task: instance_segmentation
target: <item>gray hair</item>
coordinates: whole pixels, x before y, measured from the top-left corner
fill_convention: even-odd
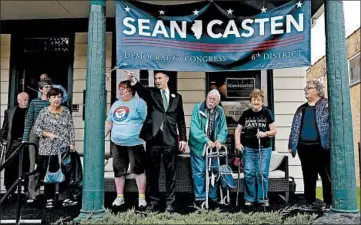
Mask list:
[[[221,97],[219,91],[216,89],[212,89],[212,90],[208,92],[207,97],[211,95],[215,95],[218,99],[219,101]]]
[[[312,79],[314,80],[307,81],[306,87],[310,84],[315,86],[315,88],[318,94],[321,98],[325,97],[324,86],[321,82],[322,81],[320,81],[316,79]]]

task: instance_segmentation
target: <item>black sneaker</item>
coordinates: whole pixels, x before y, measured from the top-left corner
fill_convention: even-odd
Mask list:
[[[327,212],[331,210],[331,204],[324,204],[326,205],[322,206],[322,211]]]

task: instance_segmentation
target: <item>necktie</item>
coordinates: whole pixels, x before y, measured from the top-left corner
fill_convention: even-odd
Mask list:
[[[168,103],[166,95],[166,91],[164,90],[162,90],[162,98],[163,102],[164,110],[167,110],[168,106]]]

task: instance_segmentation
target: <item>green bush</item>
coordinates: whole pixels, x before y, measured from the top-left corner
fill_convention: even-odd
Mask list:
[[[270,212],[262,213],[264,212],[245,213],[241,212],[233,213],[228,213],[217,211],[218,210],[212,211],[201,210],[185,215],[175,213],[171,214],[167,213],[137,213],[133,210],[129,210],[121,213],[115,214],[107,210],[104,217],[99,220],[86,220],[81,223],[84,224],[158,224],[310,224],[316,217],[316,215],[303,215],[301,214],[288,217],[277,211],[275,212]]]

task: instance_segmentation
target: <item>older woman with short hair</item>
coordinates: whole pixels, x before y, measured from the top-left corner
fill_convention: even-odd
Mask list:
[[[305,196],[307,203],[311,208],[315,206],[316,192],[316,183],[318,174],[321,176],[323,189],[323,197],[326,210],[330,207],[332,201],[331,190],[330,156],[330,143],[329,116],[328,101],[325,97],[323,85],[320,81],[316,80],[307,81],[307,84],[304,90],[307,102],[299,107],[295,113],[290,134],[288,147],[294,158],[297,151],[301,162],[303,175]]]
[[[250,94],[249,99],[251,103],[251,108],[244,111],[238,122],[238,125],[235,131],[235,145],[237,150],[244,150],[244,154],[243,158],[244,162],[244,180],[245,188],[244,192],[245,206],[251,206],[256,202],[267,207],[269,206],[268,191],[269,170],[272,150],[271,143],[271,137],[274,137],[277,133],[274,117],[271,111],[264,106],[264,99],[265,95],[263,91],[259,89],[254,89]]]
[[[40,137],[39,148],[39,159],[40,177],[43,178],[46,176],[48,170],[55,170],[49,172],[54,172],[62,167],[58,162],[58,154],[70,151],[75,152],[75,132],[73,120],[70,111],[66,107],[61,105],[63,92],[59,89],[55,88],[48,91],[48,97],[50,105],[41,110],[36,120],[34,127],[35,134]],[[77,201],[68,193],[69,177],[65,175],[65,180],[59,184],[59,192],[63,195],[65,199],[62,204],[64,206],[72,206],[77,204]],[[45,183],[44,188],[44,192],[46,201],[46,208],[53,208],[55,205],[55,197],[56,187],[54,183]]]

